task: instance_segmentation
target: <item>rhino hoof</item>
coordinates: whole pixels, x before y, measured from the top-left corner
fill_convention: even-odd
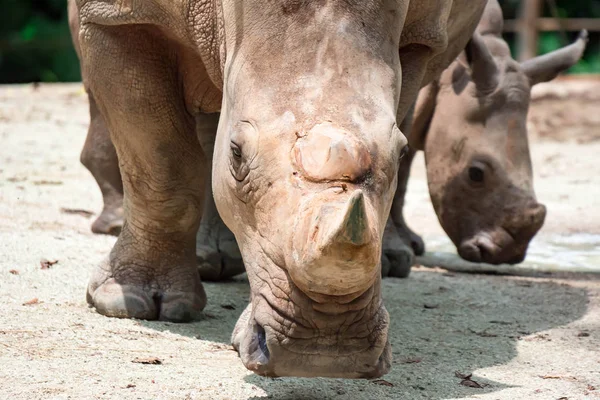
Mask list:
[[[414,262],[415,250],[414,252],[412,243],[408,243],[409,233],[408,229],[401,231],[391,219],[388,219],[383,240],[383,246],[381,258],[382,272],[382,277],[392,277],[405,278],[409,276],[411,268]],[[416,234],[413,235],[420,239]],[[401,232],[406,234],[402,236]]]
[[[410,240],[413,251],[416,256],[420,256],[424,254],[425,252],[425,245],[423,240],[420,236],[415,233],[411,231],[410,234]]]
[[[176,292],[163,292],[147,289],[140,286],[121,284],[112,279],[100,285],[94,291],[91,284],[88,288],[87,302],[99,313],[108,317],[123,318],[132,318],[148,320],[159,320],[177,322],[184,322],[199,319],[206,302],[206,297],[202,288],[199,293]]]
[[[92,225],[91,229],[93,233],[100,234],[104,234],[116,236],[119,236],[123,226],[124,222],[123,215],[123,211],[122,207],[118,207],[120,208],[114,209],[104,208],[102,212]]]
[[[196,250],[196,254],[198,269],[200,276],[203,281],[215,281],[227,279],[245,272],[245,269],[242,258],[235,241],[229,246],[224,246],[220,249],[204,245],[198,246]]]
[[[382,256],[382,277],[390,277],[405,278],[409,276],[411,268],[414,263],[414,252],[407,246],[403,246],[395,249],[384,249]]]

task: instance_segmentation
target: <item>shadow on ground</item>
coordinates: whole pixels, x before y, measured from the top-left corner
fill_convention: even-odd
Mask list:
[[[265,378],[255,375],[247,375],[246,381],[260,387],[274,399],[327,399],[418,398],[429,399],[462,398],[509,388],[509,383],[494,382],[476,374],[471,378],[483,387],[475,388],[462,385],[456,373],[467,375],[482,368],[507,364],[517,356],[517,343],[522,340],[529,341],[547,340],[541,331],[565,325],[580,318],[585,314],[588,300],[585,290],[562,284],[540,280],[444,273],[433,271],[415,271],[408,280],[386,279],[383,284],[384,301],[389,312],[391,321],[390,334],[394,358],[391,372],[380,381],[323,379]],[[248,299],[249,291],[246,278],[238,278],[230,282],[205,284],[209,300],[206,319],[190,324],[168,324],[144,321],[143,325],[158,330],[167,329],[173,333],[228,344],[231,332]]]

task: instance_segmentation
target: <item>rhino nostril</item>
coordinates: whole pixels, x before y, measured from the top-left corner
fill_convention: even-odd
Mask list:
[[[259,349],[260,349],[267,360],[269,359],[270,355],[269,349],[268,349],[266,341],[266,333],[263,327],[259,325],[258,324],[256,331]]]
[[[262,375],[269,374],[269,370],[270,352],[268,348],[265,329],[255,321],[249,334],[249,341],[247,342],[247,346],[244,351],[247,355],[245,363],[248,368]]]
[[[460,256],[464,259],[468,261],[475,262],[480,262],[482,259],[482,255],[479,247],[472,242],[474,241],[469,241],[460,245],[458,250]]]
[[[490,249],[483,244],[479,243],[477,246],[479,250],[480,256],[481,254],[481,259],[485,261],[490,259],[492,255]]]

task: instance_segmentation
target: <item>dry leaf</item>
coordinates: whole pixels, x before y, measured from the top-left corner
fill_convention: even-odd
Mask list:
[[[577,381],[577,378],[573,376],[567,376],[549,375],[542,375],[544,376],[539,376],[540,378],[545,379],[552,379],[570,381]]]
[[[460,384],[461,385],[468,387],[477,388],[483,388],[483,386],[477,382],[473,380],[469,379],[465,379],[461,381]]]
[[[39,303],[39,299],[38,298],[34,298],[30,300],[23,303],[23,305],[32,305],[37,304]]]
[[[419,363],[423,360],[419,358],[408,358],[403,360],[400,362],[407,364]]]
[[[522,339],[528,342],[542,340],[547,341],[552,341],[548,334],[537,334],[537,335],[525,337],[525,338]]]
[[[64,182],[60,181],[44,180],[40,180],[38,181],[34,181],[33,184],[36,185],[62,185],[63,183]]]
[[[43,270],[50,269],[51,266],[58,263],[58,260],[48,260],[44,258],[40,260],[41,269]]]
[[[481,337],[495,337],[499,336],[497,334],[489,333],[485,330],[480,332],[474,331],[476,330],[469,329],[470,331],[471,332]]]
[[[473,374],[462,374],[461,372],[457,371],[455,371],[455,375],[457,378],[464,379],[470,379],[472,375]]]
[[[577,335],[577,337],[589,337],[590,335],[590,333],[588,332],[579,332]]]
[[[89,218],[94,215],[94,213],[90,211],[82,209],[66,208],[61,208],[61,212],[67,214],[74,214],[83,216],[87,218]]]
[[[10,271],[9,269],[9,273],[15,275],[19,275],[19,271],[15,269],[11,269]]]
[[[131,361],[134,363],[147,364],[157,365],[161,365],[163,363],[162,362],[159,358],[155,357],[138,357]]]
[[[377,380],[370,381],[375,384],[385,386],[392,387],[395,385],[390,382],[382,379],[379,379]]]
[[[455,376],[461,379],[460,385],[461,385],[474,388],[483,388],[488,385],[478,383],[478,382],[471,379],[472,375],[473,374],[464,374],[458,371],[455,371]]]

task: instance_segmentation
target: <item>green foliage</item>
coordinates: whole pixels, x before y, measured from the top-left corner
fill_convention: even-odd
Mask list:
[[[538,44],[538,54],[545,54],[564,46],[565,44],[558,33],[550,32],[542,32],[540,36]],[[600,69],[593,69],[598,66],[593,61],[594,57],[598,60],[598,54],[593,54],[584,59],[580,60],[580,62],[570,69],[569,72],[578,74],[600,72]]]
[[[600,0],[580,0],[560,1],[556,0],[558,10],[555,12],[562,18],[600,18]],[[600,37],[599,32],[590,32],[590,40],[587,46],[583,59],[576,65],[569,70],[569,73],[576,74],[600,73]],[[565,41],[560,33],[556,32],[542,32],[539,37],[538,46],[538,54],[545,54],[558,49],[570,43],[576,39],[578,34],[577,32],[572,32],[568,34],[568,42]],[[553,15],[546,4],[544,11],[544,15]]]
[[[0,13],[0,81],[4,83],[30,82],[41,81],[47,82],[64,81],[80,81],[80,75],[78,61],[72,45],[68,25],[66,0],[0,0],[0,6],[9,13]]]

